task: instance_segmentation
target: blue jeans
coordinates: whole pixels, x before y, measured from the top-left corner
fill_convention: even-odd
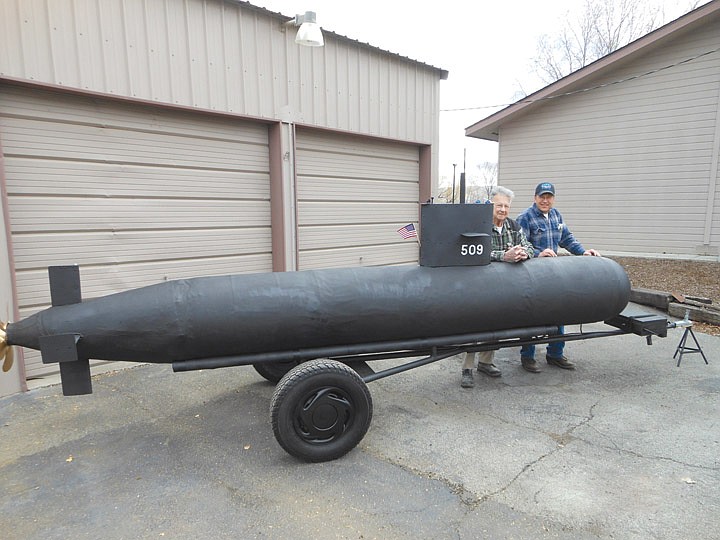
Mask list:
[[[565,342],[556,342],[547,344],[547,356],[554,358],[559,358],[563,356]],[[527,358],[534,359],[536,345],[526,345],[521,348],[521,358]],[[564,326],[559,326],[559,334],[564,334]]]

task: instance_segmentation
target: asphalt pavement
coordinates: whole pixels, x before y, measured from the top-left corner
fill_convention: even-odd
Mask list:
[[[648,347],[644,338],[628,335],[569,343],[565,351],[579,366],[573,372],[545,365],[541,348],[537,349],[543,372],[533,375],[520,369],[518,348],[498,351],[495,361],[504,374],[497,380],[478,375],[475,389],[460,389],[460,359],[453,358],[370,383],[375,416],[361,445],[336,461],[318,464],[303,463],[287,455],[274,439],[268,410],[274,387],[249,367],[174,373],[167,365],[144,365],[94,376],[92,396],[62,397],[59,385],[44,387],[0,400],[0,536],[4,539],[196,539],[200,538],[269,539],[545,539],[639,539],[720,538],[720,338],[696,333],[709,364],[697,353],[686,353],[679,368],[673,356],[683,331],[677,328]]]

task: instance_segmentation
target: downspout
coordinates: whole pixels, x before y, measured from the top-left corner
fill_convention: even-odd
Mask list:
[[[718,93],[716,105],[716,109],[715,130],[713,140],[713,149],[711,161],[710,173],[708,181],[708,188],[703,239],[703,248],[708,255],[712,254],[720,256],[720,249],[716,249],[716,253],[711,253],[711,237],[713,216],[715,211],[715,199],[717,188],[718,177],[720,170],[720,78],[718,81]]]

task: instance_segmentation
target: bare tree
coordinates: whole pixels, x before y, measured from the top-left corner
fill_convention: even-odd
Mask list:
[[[483,162],[476,165],[478,172],[478,176],[481,184],[487,186],[492,186],[497,184],[498,172],[498,162]]]
[[[477,200],[482,200],[489,199],[491,190],[493,186],[497,185],[498,171],[498,166],[497,162],[485,162],[477,164],[479,185]]]
[[[471,203],[478,201],[483,201],[488,198],[492,187],[497,184],[498,168],[497,162],[481,162],[470,168],[467,175],[466,188],[466,202]],[[453,203],[452,196],[452,186],[440,187],[436,197],[436,202],[441,203]],[[456,186],[455,195],[456,204],[460,199],[459,186]],[[445,177],[441,178],[441,184],[444,183]]]
[[[452,189],[451,185],[440,189],[437,195],[436,200],[437,203],[452,203]]]
[[[542,35],[538,40],[536,56],[532,60],[534,71],[547,84],[552,83],[639,38],[662,25],[665,19],[664,9],[658,3],[647,0],[585,0],[583,11],[578,15],[574,16],[568,13],[564,26],[556,36]],[[699,3],[695,2],[687,7],[691,9]]]
[[[488,198],[493,186],[497,184],[498,166],[497,162],[482,162],[476,164],[474,168],[468,174],[468,180],[466,190],[466,201],[471,202],[484,201]]]

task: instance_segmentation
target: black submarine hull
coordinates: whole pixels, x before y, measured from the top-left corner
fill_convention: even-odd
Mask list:
[[[186,360],[445,336],[547,325],[563,325],[603,321],[621,312],[629,300],[630,284],[624,269],[612,260],[598,257],[560,257],[533,259],[520,264],[495,263],[476,267],[433,267],[412,266],[328,269],[281,273],[244,274],[176,280],[63,306],[54,306],[7,327],[8,343],[39,350],[42,336],[76,334],[78,355],[89,359],[168,363]]]

